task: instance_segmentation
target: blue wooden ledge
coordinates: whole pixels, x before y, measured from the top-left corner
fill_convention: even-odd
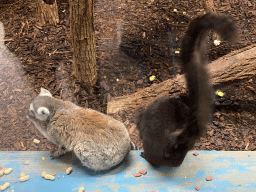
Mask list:
[[[189,152],[186,158],[181,166],[177,168],[164,167],[155,169],[146,162],[140,155],[140,151],[131,151],[129,155],[121,165],[109,171],[103,172],[96,172],[89,170],[81,165],[79,161],[73,156],[68,154],[58,159],[52,160],[49,156],[49,152],[32,152],[27,151],[23,152],[0,152],[0,167],[9,168],[14,168],[10,174],[0,177],[0,186],[7,182],[12,185],[4,191],[9,191],[13,189],[16,192],[69,192],[78,191],[79,187],[84,187],[85,191],[104,192],[150,192],[154,191],[167,192],[183,192],[196,191],[195,186],[200,186],[200,192],[224,192],[228,191],[251,192],[256,191],[256,152],[248,151],[244,152],[240,151],[199,151],[199,156],[193,156],[193,151]],[[46,180],[40,176],[43,171],[49,174],[57,173],[54,181]],[[24,172],[30,177],[28,181],[22,183],[18,181],[20,172]],[[147,170],[147,174],[137,178],[132,175],[140,170]],[[74,170],[70,175],[66,175],[65,170],[71,166]],[[213,176],[213,181],[205,181],[208,176]],[[21,165],[21,163],[29,160],[29,165]],[[47,159],[42,160],[42,156]]]

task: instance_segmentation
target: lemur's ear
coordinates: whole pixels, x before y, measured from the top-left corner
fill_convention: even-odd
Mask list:
[[[39,95],[40,96],[47,96],[52,97],[51,93],[47,90],[41,87],[41,91]]]

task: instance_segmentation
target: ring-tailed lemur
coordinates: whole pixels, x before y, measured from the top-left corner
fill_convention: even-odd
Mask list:
[[[83,165],[95,171],[107,170],[119,164],[126,156],[129,152],[131,147],[129,134],[125,126],[120,122],[104,114],[94,110],[86,108],[82,108],[68,101],[64,101],[53,97],[48,90],[41,88],[41,92],[33,101],[28,112],[28,117],[42,134],[49,140],[59,146],[58,151],[51,151],[51,156],[56,158],[68,151],[73,151],[80,160]]]

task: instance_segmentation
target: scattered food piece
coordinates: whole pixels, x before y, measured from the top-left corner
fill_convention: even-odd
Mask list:
[[[7,175],[12,171],[12,168],[7,168],[9,169],[6,169],[4,173]]]
[[[186,15],[186,12],[183,12],[183,15]]]
[[[46,172],[42,172],[41,176],[44,177],[46,174]]]
[[[245,150],[248,150],[248,147],[250,143],[247,143],[246,148],[245,146]]]
[[[154,81],[156,77],[157,76],[153,75],[151,76],[150,76],[149,80],[152,81]]]
[[[28,180],[29,178],[29,176],[22,176],[24,177],[20,177],[19,180],[20,182],[24,182]]]
[[[71,173],[72,169],[72,167],[70,167],[66,169],[66,174],[69,175]]]
[[[179,51],[175,51],[175,54],[179,54],[181,52]]]
[[[10,190],[12,191],[6,191],[9,192],[14,192],[14,190]]]
[[[25,172],[21,172],[19,176],[20,177],[24,177],[25,176]]]
[[[10,186],[10,183],[8,182],[3,185],[0,185],[0,190],[4,191],[6,189]]]
[[[198,152],[194,152],[193,154],[194,156],[198,156],[200,154]]]
[[[175,9],[172,11],[177,12],[177,9]]]
[[[214,93],[217,95],[221,97],[223,97],[225,94],[219,90],[218,90]]]
[[[61,176],[58,176],[58,180],[60,177]]]
[[[221,41],[219,40],[214,40],[214,45],[216,46],[220,45]]]
[[[45,179],[50,180],[54,180],[55,178],[56,177],[49,174],[45,174],[44,177]]]
[[[43,157],[42,156],[42,160],[45,160],[47,158]]]
[[[22,148],[24,148],[24,145],[22,141],[21,144]]]
[[[0,190],[2,191],[6,189],[4,186],[5,185],[0,185]]]
[[[213,180],[212,176],[209,176],[205,179],[208,181],[209,181]]]
[[[196,186],[195,188],[198,192],[200,190],[200,186]]]
[[[148,173],[147,172],[146,170],[140,170],[139,173],[144,175]]]
[[[58,173],[56,172],[55,172],[51,175],[54,176]]]
[[[39,144],[41,142],[39,140],[35,139],[32,141],[36,144]]]
[[[144,39],[146,36],[146,32],[142,32],[144,33],[142,35]]]
[[[238,185],[241,186],[241,184]]]
[[[135,177],[140,177],[141,175],[141,173],[137,173],[133,174]]]
[[[80,187],[78,192],[84,192],[85,191],[84,187]]]

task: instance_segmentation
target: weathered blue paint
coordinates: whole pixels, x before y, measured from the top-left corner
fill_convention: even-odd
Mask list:
[[[79,187],[84,186],[85,191],[104,192],[149,192],[153,191],[168,192],[182,192],[195,191],[196,185],[201,187],[200,192],[224,192],[228,191],[251,192],[256,191],[256,152],[212,151],[199,151],[200,155],[196,156],[192,155],[194,151],[189,152],[186,158],[181,166],[177,168],[164,167],[155,169],[148,164],[140,155],[140,151],[132,151],[121,165],[109,171],[101,172],[96,172],[89,170],[82,166],[76,158],[70,154],[58,159],[51,160],[49,156],[49,152],[24,152],[0,152],[0,167],[13,168],[11,174],[0,177],[0,186],[6,182],[10,182],[11,186],[5,191],[9,191],[13,188],[15,192],[65,192],[78,191]],[[50,174],[57,172],[54,181],[46,180],[41,177],[43,170]],[[21,183],[18,181],[20,172],[24,172],[31,177],[28,181]],[[147,170],[147,174],[137,178],[132,175],[142,169]],[[70,175],[65,175],[65,169],[71,166],[74,170]],[[212,175],[213,181],[206,181],[206,177]],[[29,165],[22,165],[19,163],[29,161]],[[43,156],[47,160],[42,160]]]

